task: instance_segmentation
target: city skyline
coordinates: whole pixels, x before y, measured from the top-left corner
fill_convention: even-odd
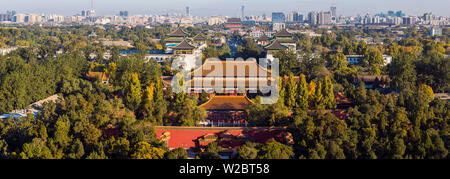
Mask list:
[[[330,6],[334,5],[337,6],[337,14],[340,15],[350,16],[363,15],[367,13],[374,14],[391,10],[401,10],[408,15],[420,15],[427,12],[431,12],[436,15],[441,16],[450,16],[450,11],[446,10],[450,5],[450,1],[442,0],[431,0],[427,1],[419,0],[382,0],[366,2],[361,2],[357,0],[281,0],[277,1],[261,0],[245,0],[245,3],[241,0],[207,0],[169,0],[161,2],[157,1],[129,0],[125,2],[121,1],[103,0],[95,0],[93,4],[96,11],[97,15],[110,15],[117,14],[123,10],[129,11],[131,15],[136,14],[161,14],[174,13],[185,14],[185,9],[188,5],[193,16],[214,16],[216,15],[241,17],[241,6],[245,5],[245,15],[265,15],[270,16],[272,12],[283,12],[298,11],[305,14],[311,11],[329,11]],[[39,0],[38,2],[29,0],[16,0],[13,2],[2,3],[0,11],[15,10],[19,13],[37,13],[69,15],[79,14],[82,10],[91,9],[91,0],[84,0],[80,1],[72,0]],[[7,0],[0,0],[1,2]]]

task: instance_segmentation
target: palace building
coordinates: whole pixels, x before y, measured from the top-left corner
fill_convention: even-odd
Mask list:
[[[257,40],[257,44],[261,46],[267,46],[270,42],[270,38],[266,35],[263,33],[264,34],[260,36]]]
[[[168,37],[169,38],[165,39],[166,53],[168,53],[172,52],[172,47],[179,45],[182,41],[183,42],[188,36],[189,35],[180,28],[177,28],[176,30],[171,33],[167,35]]]
[[[287,50],[289,48],[286,46],[281,44],[278,40],[274,40],[271,44],[265,47],[265,48],[267,55],[272,55],[279,51],[283,50]]]
[[[286,50],[289,48],[281,44],[278,40],[274,40],[272,43],[264,48],[266,51],[266,59],[269,61],[273,61],[274,59],[274,54],[279,51]]]
[[[188,43],[187,40],[183,40],[182,42],[177,45],[172,47],[173,53],[175,55],[193,55],[196,48],[196,47]]]
[[[201,34],[198,34],[192,38],[193,41],[196,46],[200,46],[207,43],[207,39],[204,35],[200,33]]]
[[[210,93],[228,94],[237,93],[242,94],[249,90],[271,90],[271,82],[275,80],[271,76],[271,71],[263,67],[257,63],[256,59],[251,60],[223,61],[206,59],[203,65],[194,70],[190,73],[191,79],[186,82],[186,87],[187,93],[200,93],[204,90]]]
[[[284,46],[288,47],[291,50],[296,50],[296,42],[295,42],[293,34],[289,32],[285,29],[282,29],[281,31],[274,35],[275,39],[276,40],[281,44]]]
[[[254,102],[252,101],[244,95],[245,96],[213,96],[209,101],[199,106],[204,109],[205,109],[207,113],[207,117],[205,121],[201,122],[201,125],[207,127],[242,127],[247,126],[247,120],[248,118],[246,110],[249,109],[251,104]]]
[[[281,31],[275,34],[270,45],[265,46],[264,48],[266,51],[267,56],[265,57],[270,61],[268,62],[273,61],[274,57],[273,55],[277,52],[279,51],[288,50],[296,51],[296,42],[295,42],[293,34],[292,34],[285,29],[282,29]],[[263,41],[257,40],[258,44],[263,43]]]
[[[233,32],[236,31],[237,31],[241,30],[242,26],[242,22],[240,18],[229,18],[225,24],[225,28],[228,29]]]
[[[207,59],[202,65],[189,73],[189,78],[185,80],[184,85],[187,94],[199,94],[204,91],[210,94],[211,99],[200,106],[207,111],[207,117],[200,125],[210,127],[238,127],[247,126],[247,121],[248,117],[246,112],[253,103],[246,95],[249,92],[262,92],[267,95],[272,89],[272,84],[276,82],[272,77],[272,72],[258,64],[256,59],[250,60],[224,61]],[[174,52],[179,53],[180,46],[188,45],[184,42],[174,47]],[[170,85],[169,81],[165,85]]]

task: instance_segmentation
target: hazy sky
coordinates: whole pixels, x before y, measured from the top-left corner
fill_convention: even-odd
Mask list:
[[[450,16],[450,0],[244,0],[246,15],[260,15],[265,14],[270,16],[272,11],[278,11],[287,12],[295,10],[305,14],[311,11],[328,11],[331,4],[336,4],[338,14],[347,15],[353,15],[369,13],[373,14],[390,10],[402,10],[408,15],[418,15],[427,12],[432,12],[437,15]],[[192,15],[206,16],[217,15],[221,15],[236,16],[240,15],[240,7],[243,3],[243,0],[94,0],[94,8],[99,15],[116,14],[121,10],[127,10],[132,14],[163,14],[170,12],[184,13],[185,6],[190,6]],[[82,9],[89,9],[91,5],[91,0],[0,0],[0,13],[10,10],[15,10],[19,13],[55,13],[65,15],[71,15],[80,13]]]

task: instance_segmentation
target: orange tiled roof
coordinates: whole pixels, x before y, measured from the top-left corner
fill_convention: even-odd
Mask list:
[[[100,78],[103,81],[107,81],[109,80],[109,76],[106,73],[102,72],[87,72],[85,76],[90,79]]]
[[[293,34],[289,32],[285,29],[282,29],[282,30],[273,36],[278,37],[292,37],[293,35]]]
[[[202,137],[203,138],[208,135],[218,137],[225,133],[229,135],[231,134],[233,138],[242,137],[244,136],[254,142],[260,143],[264,143],[273,138],[280,142],[284,142],[285,135],[286,131],[286,127],[256,127],[252,128],[248,127],[192,127],[170,126],[155,126],[156,137],[159,139],[165,138],[167,133],[170,132],[170,138],[166,141],[170,149],[180,147],[187,149],[190,148],[195,148],[200,147],[206,145],[212,141],[202,141]],[[236,140],[230,144],[229,141],[221,141],[218,146],[227,147],[231,147],[233,148],[243,144],[247,141],[245,140]]]
[[[191,72],[191,76],[195,76],[197,77],[201,76],[206,77],[206,76],[213,77],[225,77],[223,76],[235,77],[264,76],[271,76],[271,70],[264,68],[257,63],[256,59],[243,61],[220,61],[210,60],[206,59],[202,66]],[[252,67],[256,67],[258,69],[252,69],[252,73],[249,72]]]
[[[244,110],[248,109],[253,102],[248,98],[245,96],[213,96],[210,100],[199,106],[207,110],[211,111],[216,110]]]
[[[224,78],[220,79],[216,78],[214,79],[200,78],[195,78],[190,80],[186,82],[186,85],[189,85],[189,87],[219,87],[219,86],[223,88],[226,87],[231,88],[229,87],[234,87],[238,88],[241,84],[242,85],[247,88],[265,87],[269,87],[271,86],[271,82],[274,81],[273,78],[266,78],[262,79],[254,78],[237,78],[232,77],[228,78]]]
[[[177,28],[177,29],[169,34],[167,35],[170,37],[183,37],[187,36],[187,33],[182,30],[181,28]]]

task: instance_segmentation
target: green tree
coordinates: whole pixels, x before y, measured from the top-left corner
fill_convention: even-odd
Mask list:
[[[206,117],[206,111],[202,108],[197,106],[197,101],[194,100],[189,98],[186,98],[183,103],[180,111],[179,110],[177,116],[178,120],[177,123],[182,126],[197,126],[199,122],[204,120]]]
[[[109,141],[107,152],[109,156],[114,159],[127,159],[129,155],[130,149],[130,142],[125,138],[121,137],[117,139],[116,140],[113,136]]]
[[[68,158],[73,159],[82,159],[82,158],[85,154],[85,152],[83,144],[79,139],[75,139],[71,147],[70,152],[68,155]]]
[[[328,55],[327,61],[328,67],[330,70],[335,71],[343,70],[343,69],[347,68],[348,64],[348,63],[347,59],[345,55],[341,53],[338,53],[334,55]]]
[[[391,63],[388,68],[389,70],[389,74],[392,79],[392,87],[396,90],[400,91],[404,91],[404,90],[412,92],[414,88],[416,82],[417,76],[414,65],[413,66],[413,61],[415,58],[414,56],[406,53],[401,53],[398,57],[394,57]]]
[[[157,122],[153,117],[154,110],[155,106],[154,99],[155,85],[152,83],[145,87],[145,89],[144,93],[142,97],[143,97],[140,109],[140,114],[143,119],[150,122],[155,123]]]
[[[270,139],[272,140],[267,141],[261,148],[258,155],[258,158],[263,159],[289,159],[293,157],[294,155],[292,148],[276,141],[274,139]]]
[[[309,96],[306,79],[305,75],[301,74],[300,75],[300,79],[299,84],[297,88],[297,96],[296,94],[297,100],[297,108],[305,110],[308,109],[308,104]]]
[[[222,151],[223,149],[223,148],[219,146],[217,142],[213,142],[209,143],[206,147],[205,152],[218,153]]]
[[[258,155],[258,149],[256,149],[256,144],[252,143],[246,143],[246,144],[239,146],[237,150],[237,156],[235,156],[239,159],[256,159]]]
[[[358,86],[355,93],[354,100],[355,102],[356,100],[357,104],[364,104],[366,102],[367,96],[367,92],[365,84],[362,80],[358,85]]]
[[[429,86],[425,84],[423,84],[419,86],[419,93],[418,93],[422,100],[423,99],[424,99],[423,102],[427,103],[427,104],[431,102],[434,98],[434,94],[433,89]]]
[[[20,158],[23,159],[51,159],[53,158],[52,153],[46,144],[45,141],[39,138],[34,138],[31,143],[27,143],[23,145],[23,152],[20,153]]]
[[[376,48],[370,47],[372,48],[368,48],[367,52],[365,55],[366,61],[367,59],[370,74],[375,75],[380,75],[381,73],[381,68],[384,64],[384,60],[381,52]]]
[[[290,108],[288,109],[293,109],[296,105],[296,98],[297,86],[294,80],[293,74],[291,73],[288,78],[286,84],[286,92],[285,101],[286,107]]]
[[[328,76],[326,76],[324,81],[323,96],[323,100],[325,107],[329,109],[333,109],[336,108],[336,103],[334,95],[333,86],[333,84],[331,80]]]
[[[162,83],[160,79],[161,78],[158,78],[155,84],[154,100],[154,104],[156,104],[153,112],[153,115],[155,119],[157,124],[163,124],[164,120],[164,116],[167,112],[167,102],[164,98],[164,93]]]
[[[405,154],[406,146],[403,139],[397,136],[397,137],[394,138],[392,145],[392,159],[402,159],[404,154]]]
[[[145,142],[140,142],[135,145],[134,153],[132,155],[131,153],[131,158],[136,159],[163,159],[165,151],[162,149],[151,146],[149,143]]]
[[[71,141],[71,139],[69,136],[70,126],[68,122],[64,122],[66,121],[60,119],[60,120],[57,121],[55,125],[55,130],[54,137],[56,142],[63,148],[68,146]]]
[[[176,148],[168,152],[166,152],[164,158],[167,159],[186,159],[188,158],[186,150],[183,148]]]
[[[322,82],[318,82],[317,89],[316,87],[314,98],[314,106],[317,108],[322,106],[325,107],[324,104],[324,99],[322,91]]]
[[[138,75],[137,73],[133,73],[131,74],[130,74],[127,81],[126,82],[124,91],[125,93],[125,101],[127,105],[130,109],[135,110],[137,109],[141,102],[142,96],[141,90],[141,86]]]
[[[209,95],[205,90],[202,90],[202,93],[200,93],[199,98],[199,105],[207,102],[208,101],[210,96]]]

